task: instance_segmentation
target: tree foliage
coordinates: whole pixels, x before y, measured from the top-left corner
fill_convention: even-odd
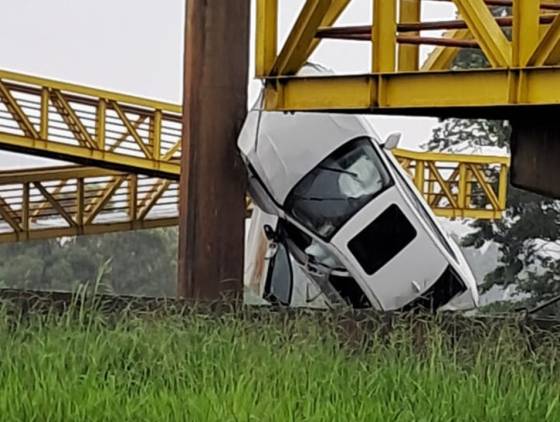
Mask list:
[[[436,151],[445,151],[459,153],[463,152],[464,150],[475,151],[481,147],[494,146],[501,148],[509,148],[509,141],[511,133],[511,127],[508,121],[498,120],[472,119],[459,119],[453,118],[444,120],[439,126],[434,129],[432,137],[426,145],[428,149]]]
[[[0,245],[0,285],[5,288],[16,288],[48,290],[74,291],[81,285],[94,283],[100,278],[104,290],[110,293],[155,296],[173,296],[175,292],[177,253],[177,229],[168,228],[79,237]]]

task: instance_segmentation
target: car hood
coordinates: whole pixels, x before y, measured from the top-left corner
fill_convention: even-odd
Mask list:
[[[300,113],[262,112],[253,109],[249,114],[238,141],[238,146],[245,159],[252,167],[278,204],[283,204],[288,194],[298,182],[331,153],[351,139],[362,136],[369,136],[375,139],[379,139],[365,118],[360,116],[320,113]]]

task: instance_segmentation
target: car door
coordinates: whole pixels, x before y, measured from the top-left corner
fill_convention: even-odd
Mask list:
[[[306,307],[313,304],[323,307],[343,307],[351,303],[331,281],[346,278],[350,276],[343,264],[339,262],[329,248],[318,239],[295,222],[280,218],[278,226],[278,234],[287,247],[292,258],[294,267],[299,275],[297,285],[301,286],[305,285],[306,293]]]
[[[293,256],[290,251],[294,251],[295,243],[289,238],[281,236],[278,229],[279,217],[263,212],[260,208],[255,207],[248,228],[246,245],[244,282],[247,302],[253,304],[262,304],[267,303],[285,306],[320,308],[329,307],[330,303],[313,278]],[[272,240],[267,238],[266,231],[275,238]]]

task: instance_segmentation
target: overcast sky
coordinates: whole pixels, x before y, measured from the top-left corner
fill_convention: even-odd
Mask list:
[[[24,73],[97,87],[177,103],[181,102],[184,13],[184,0],[0,0],[2,17],[0,28],[0,68]],[[369,72],[370,67],[370,43],[325,41],[311,59],[332,69],[339,73]],[[393,131],[403,131],[405,146],[414,147],[427,140],[435,123],[433,119],[408,119],[397,117],[375,117],[376,129],[384,136]],[[354,0],[340,19],[339,24],[365,24],[371,21],[371,0]],[[280,0],[280,41],[284,39],[304,0]],[[453,6],[445,2],[430,2],[425,6],[424,19],[439,19],[454,16]],[[36,160],[11,156],[8,161],[5,155],[0,159],[3,168],[37,164]],[[250,97],[254,98],[258,90],[259,82],[250,82]]]

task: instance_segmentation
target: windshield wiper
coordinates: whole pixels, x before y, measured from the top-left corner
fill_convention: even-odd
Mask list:
[[[347,201],[352,198],[346,197],[310,197],[299,195],[294,195],[294,198],[295,197],[302,200],[313,201],[319,201],[317,202],[326,201]]]
[[[355,173],[347,170],[330,167],[322,165],[318,166],[319,169],[325,170],[337,173],[345,174],[349,175],[355,179],[359,179],[358,174]]]

